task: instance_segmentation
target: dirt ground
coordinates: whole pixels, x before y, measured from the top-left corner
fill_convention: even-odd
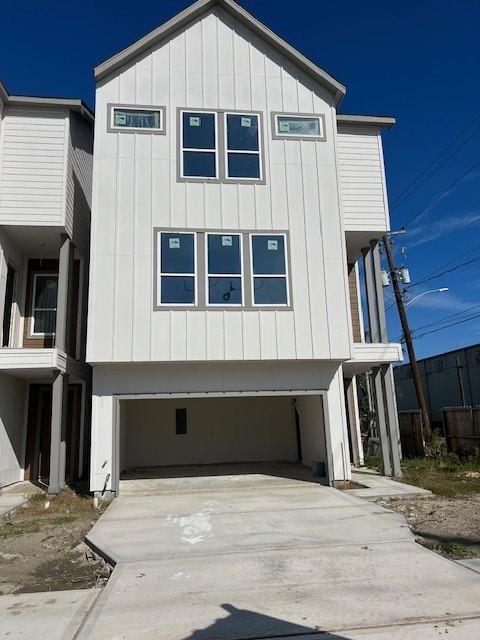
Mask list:
[[[104,585],[110,573],[108,566],[91,551],[83,542],[84,536],[102,512],[94,510],[91,498],[80,496],[69,490],[66,490],[51,502],[49,508],[45,509],[45,495],[35,495],[24,505],[0,520],[0,594],[36,592],[87,588]]]
[[[480,557],[480,493],[461,495],[453,497],[435,496],[431,498],[395,499],[381,499],[377,501],[381,505],[404,515],[418,542],[427,547],[449,558],[456,559]]]

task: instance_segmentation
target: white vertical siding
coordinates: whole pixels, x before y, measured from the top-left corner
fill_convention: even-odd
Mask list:
[[[0,183],[0,224],[63,225],[64,215],[65,170],[67,149],[66,141],[67,127],[67,113],[61,110],[50,111],[43,109],[6,107],[0,135],[1,170]]]
[[[210,360],[342,359],[350,357],[343,227],[339,208],[334,138],[336,131],[332,96],[245,28],[219,10],[203,17],[125,70],[98,87],[96,120],[88,361],[95,362]],[[289,230],[293,310],[207,311],[153,311],[153,227],[277,231]],[[265,162],[265,184],[198,184],[177,182],[177,107],[250,110],[262,112]],[[107,133],[107,103],[154,104],[167,106],[167,135]],[[327,124],[327,141],[272,140],[271,111],[323,113]]]
[[[389,220],[387,203],[383,162],[383,154],[380,135],[378,128],[361,127],[341,124],[338,131],[338,173],[345,230],[350,231],[365,230],[384,231],[388,229]]]

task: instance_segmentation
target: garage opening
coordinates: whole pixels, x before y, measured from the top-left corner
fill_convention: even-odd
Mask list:
[[[222,475],[226,473],[255,473],[275,465],[274,473],[289,474],[300,479],[312,479],[312,464],[317,475],[326,476],[326,453],[322,398],[318,396],[295,396],[271,396],[159,399],[120,399],[120,461],[120,478],[124,480],[200,475]]]

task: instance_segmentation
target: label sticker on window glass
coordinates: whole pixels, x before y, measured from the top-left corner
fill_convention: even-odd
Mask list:
[[[233,242],[232,236],[222,236],[222,246],[229,247],[231,247]]]
[[[290,130],[290,124],[289,122],[281,121],[279,123],[279,131],[281,132],[288,133]]]
[[[279,250],[278,249],[278,240],[273,240],[269,239],[267,244],[268,250],[273,251]]]
[[[170,238],[169,241],[169,248],[172,249],[176,249],[180,248],[180,238]]]
[[[126,115],[117,113],[116,115],[115,113],[115,125],[119,125],[121,126],[126,124]]]
[[[201,125],[201,118],[198,116],[190,116],[189,118],[189,122],[190,126],[194,126],[197,127]]]
[[[251,127],[251,117],[241,117],[241,126],[244,127]]]

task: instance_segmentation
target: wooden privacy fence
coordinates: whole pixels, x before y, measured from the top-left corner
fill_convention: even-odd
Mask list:
[[[444,432],[448,450],[462,456],[477,454],[480,449],[480,407],[450,407],[442,409]]]
[[[419,410],[414,410],[410,411],[398,411],[402,456],[405,458],[425,457],[425,449],[423,435],[421,414]]]

